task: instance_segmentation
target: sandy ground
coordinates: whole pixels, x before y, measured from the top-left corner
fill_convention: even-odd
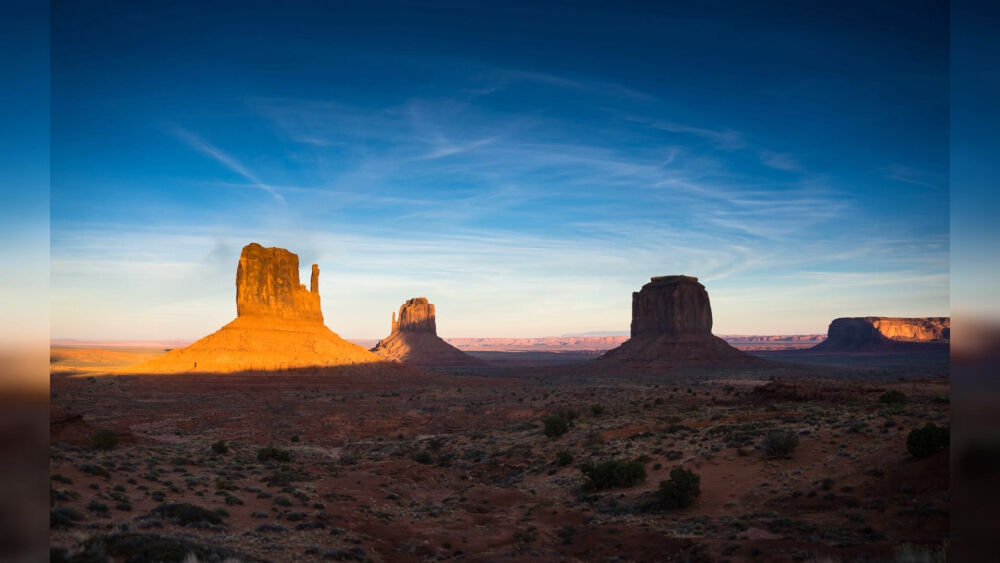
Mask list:
[[[653,373],[612,374],[595,371],[593,364],[528,366],[515,359],[486,370],[446,373],[308,370],[267,374],[99,376],[100,369],[124,361],[120,350],[53,350],[50,464],[53,518],[51,544],[73,554],[103,552],[122,562],[153,545],[165,560],[196,552],[202,560],[288,561],[355,560],[388,561],[460,560],[475,561],[801,561],[822,555],[844,560],[889,560],[902,543],[933,548],[949,536],[948,450],[917,461],[906,452],[907,432],[930,421],[947,426],[950,413],[947,362],[935,357],[822,359],[823,365],[770,363],[756,368],[692,368]],[[647,477],[631,487],[589,490],[581,464],[609,460],[638,460]],[[702,493],[691,507],[675,510],[662,509],[654,491],[677,465],[700,474]],[[799,445],[788,458],[768,458],[760,447],[762,438],[773,429],[789,429],[799,437]],[[182,524],[157,508],[186,502],[215,515]],[[546,437],[542,418],[567,409],[577,413],[565,435]],[[92,437],[99,428],[113,430],[121,441],[111,451],[92,448]],[[290,461],[258,460],[258,452],[268,445],[288,452]],[[908,399],[902,406],[878,402],[886,390],[900,390]],[[573,461],[560,466],[556,453],[569,452]],[[226,452],[212,451],[218,440],[226,443]]]

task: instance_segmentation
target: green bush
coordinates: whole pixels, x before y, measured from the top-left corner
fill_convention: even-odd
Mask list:
[[[94,434],[92,438],[92,447],[99,450],[112,450],[117,446],[119,439],[117,435],[114,431],[107,429],[99,429]]]
[[[228,452],[228,446],[224,441],[220,440],[212,444],[211,448],[214,453],[219,454],[224,454]]]
[[[941,449],[950,445],[950,429],[947,427],[940,427],[930,422],[921,428],[912,429],[907,438],[907,451],[916,458],[924,458]]]
[[[557,465],[562,466],[568,465],[573,462],[574,457],[570,452],[563,450],[556,453],[556,459]]]
[[[602,405],[598,404],[594,404],[590,406],[591,413],[595,416],[599,416],[605,412],[605,408]]]
[[[585,488],[593,490],[603,490],[613,488],[629,487],[646,480],[646,472],[642,463],[636,461],[616,460],[611,460],[595,465],[589,462],[580,467],[587,480]]]
[[[892,390],[884,393],[878,398],[879,403],[890,405],[905,405],[908,399],[905,394],[898,390]]]
[[[768,457],[779,457],[788,458],[792,456],[793,451],[797,448],[799,441],[798,437],[794,431],[789,429],[783,430],[775,430],[768,433],[761,442],[761,446]]]
[[[83,517],[78,511],[71,507],[67,506],[61,506],[50,509],[50,528],[66,528],[72,526],[73,522],[81,520]]]
[[[257,457],[258,461],[264,462],[267,461],[272,460],[280,462],[290,462],[290,453],[285,450],[281,450],[272,446],[268,446],[258,450]]]
[[[422,450],[413,456],[414,461],[426,465],[432,464],[432,458],[431,454],[427,451]]]
[[[690,506],[700,494],[700,476],[689,470],[677,467],[670,471],[670,479],[659,483],[658,496],[665,509],[678,509]]]

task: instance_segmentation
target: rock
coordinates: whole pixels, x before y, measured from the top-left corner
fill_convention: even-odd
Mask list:
[[[236,278],[237,318],[217,331],[187,346],[124,369],[122,373],[226,373],[242,371],[270,371],[305,368],[384,363],[381,357],[343,339],[324,325],[320,306],[318,265],[313,264],[309,290],[299,283],[298,255],[281,248],[266,248],[252,242],[243,248],[238,264]]]
[[[658,334],[710,334],[712,326],[712,315],[707,292],[696,277],[675,275],[654,277],[638,292],[633,293],[631,336]]]
[[[237,316],[253,315],[262,316],[274,316],[289,319],[299,319],[323,322],[318,285],[319,272],[318,265],[312,264],[311,289],[299,284],[299,267],[297,255],[282,248],[265,248],[255,242],[243,247],[237,268],[236,283]]]
[[[679,275],[654,277],[637,292],[633,293],[631,335],[630,339],[599,357],[601,361],[622,363],[635,368],[657,368],[680,364],[747,364],[761,362],[759,358],[743,353],[712,334],[712,312],[707,292],[695,277]]]
[[[393,330],[405,332],[427,332],[436,335],[436,329],[435,310],[434,305],[429,303],[427,297],[418,297],[407,300],[400,308],[398,319],[393,315]]]
[[[946,348],[950,342],[950,317],[905,318],[883,317],[854,317],[852,318],[838,318],[830,323],[826,340],[810,349],[814,351],[884,351],[935,348]]]
[[[429,303],[427,297],[416,297],[408,300],[400,307],[398,317],[393,313],[390,335],[377,343],[372,352],[386,359],[420,367],[455,367],[484,365],[484,362],[455,348],[436,335],[436,319],[434,305]]]

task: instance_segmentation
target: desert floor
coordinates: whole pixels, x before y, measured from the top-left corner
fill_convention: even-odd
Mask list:
[[[799,352],[761,352],[771,362],[755,368],[687,367],[656,372],[609,373],[593,362],[578,364],[547,358],[484,356],[495,366],[462,373],[429,373],[373,368],[259,374],[116,376],[101,373],[163,351],[154,349],[63,348],[52,349],[50,477],[53,560],[179,561],[192,552],[200,561],[424,560],[599,561],[728,561],[891,560],[900,549],[935,550],[949,534],[949,462],[947,449],[917,460],[906,451],[907,433],[928,422],[949,425],[948,355],[936,354],[817,356]],[[594,491],[580,467],[609,460],[638,461],[647,472],[644,480],[631,486]],[[655,492],[677,465],[699,474],[701,494],[690,508],[665,510]],[[773,429],[792,430],[800,441],[788,457],[766,457],[760,441]],[[558,412],[571,421],[565,435],[547,437],[542,419]],[[120,443],[106,451],[92,447],[94,433],[103,429],[115,431]],[[258,459],[267,445],[288,453],[289,461]],[[886,404],[878,399],[889,389],[905,393],[905,404]]]

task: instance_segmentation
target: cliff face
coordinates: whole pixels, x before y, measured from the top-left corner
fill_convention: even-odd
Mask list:
[[[436,318],[434,305],[429,303],[427,297],[418,297],[407,300],[400,308],[398,319],[393,312],[390,335],[377,343],[372,352],[386,359],[420,367],[450,367],[484,365],[482,361],[459,350],[436,335]]]
[[[637,292],[633,293],[631,336],[655,334],[707,334],[711,332],[712,324],[712,315],[707,292],[695,277],[675,275],[654,277]]]
[[[922,345],[931,345],[946,346],[950,341],[950,317],[906,318],[881,317],[836,318],[829,326],[827,339],[812,350],[827,351],[841,350],[846,351],[885,350],[909,348]]]
[[[382,359],[359,346],[345,341],[324,325],[320,306],[318,266],[313,264],[309,289],[299,283],[298,255],[281,248],[266,248],[252,242],[243,248],[237,267],[236,282],[237,318],[217,331],[189,345],[124,370],[128,373],[170,373],[203,372],[222,373],[251,370],[268,371],[301,368],[380,363]]]
[[[712,312],[707,292],[694,276],[673,275],[654,277],[637,292],[633,292],[631,338],[620,346],[604,354],[600,360],[620,362],[635,368],[657,368],[680,364],[741,364],[759,362],[758,358],[743,353],[712,334]]]
[[[311,290],[299,283],[299,264],[297,255],[282,248],[265,248],[258,244],[252,243],[243,248],[237,268],[236,283],[237,316],[270,316],[282,318],[323,322],[318,285],[319,271],[317,264],[312,265]]]

